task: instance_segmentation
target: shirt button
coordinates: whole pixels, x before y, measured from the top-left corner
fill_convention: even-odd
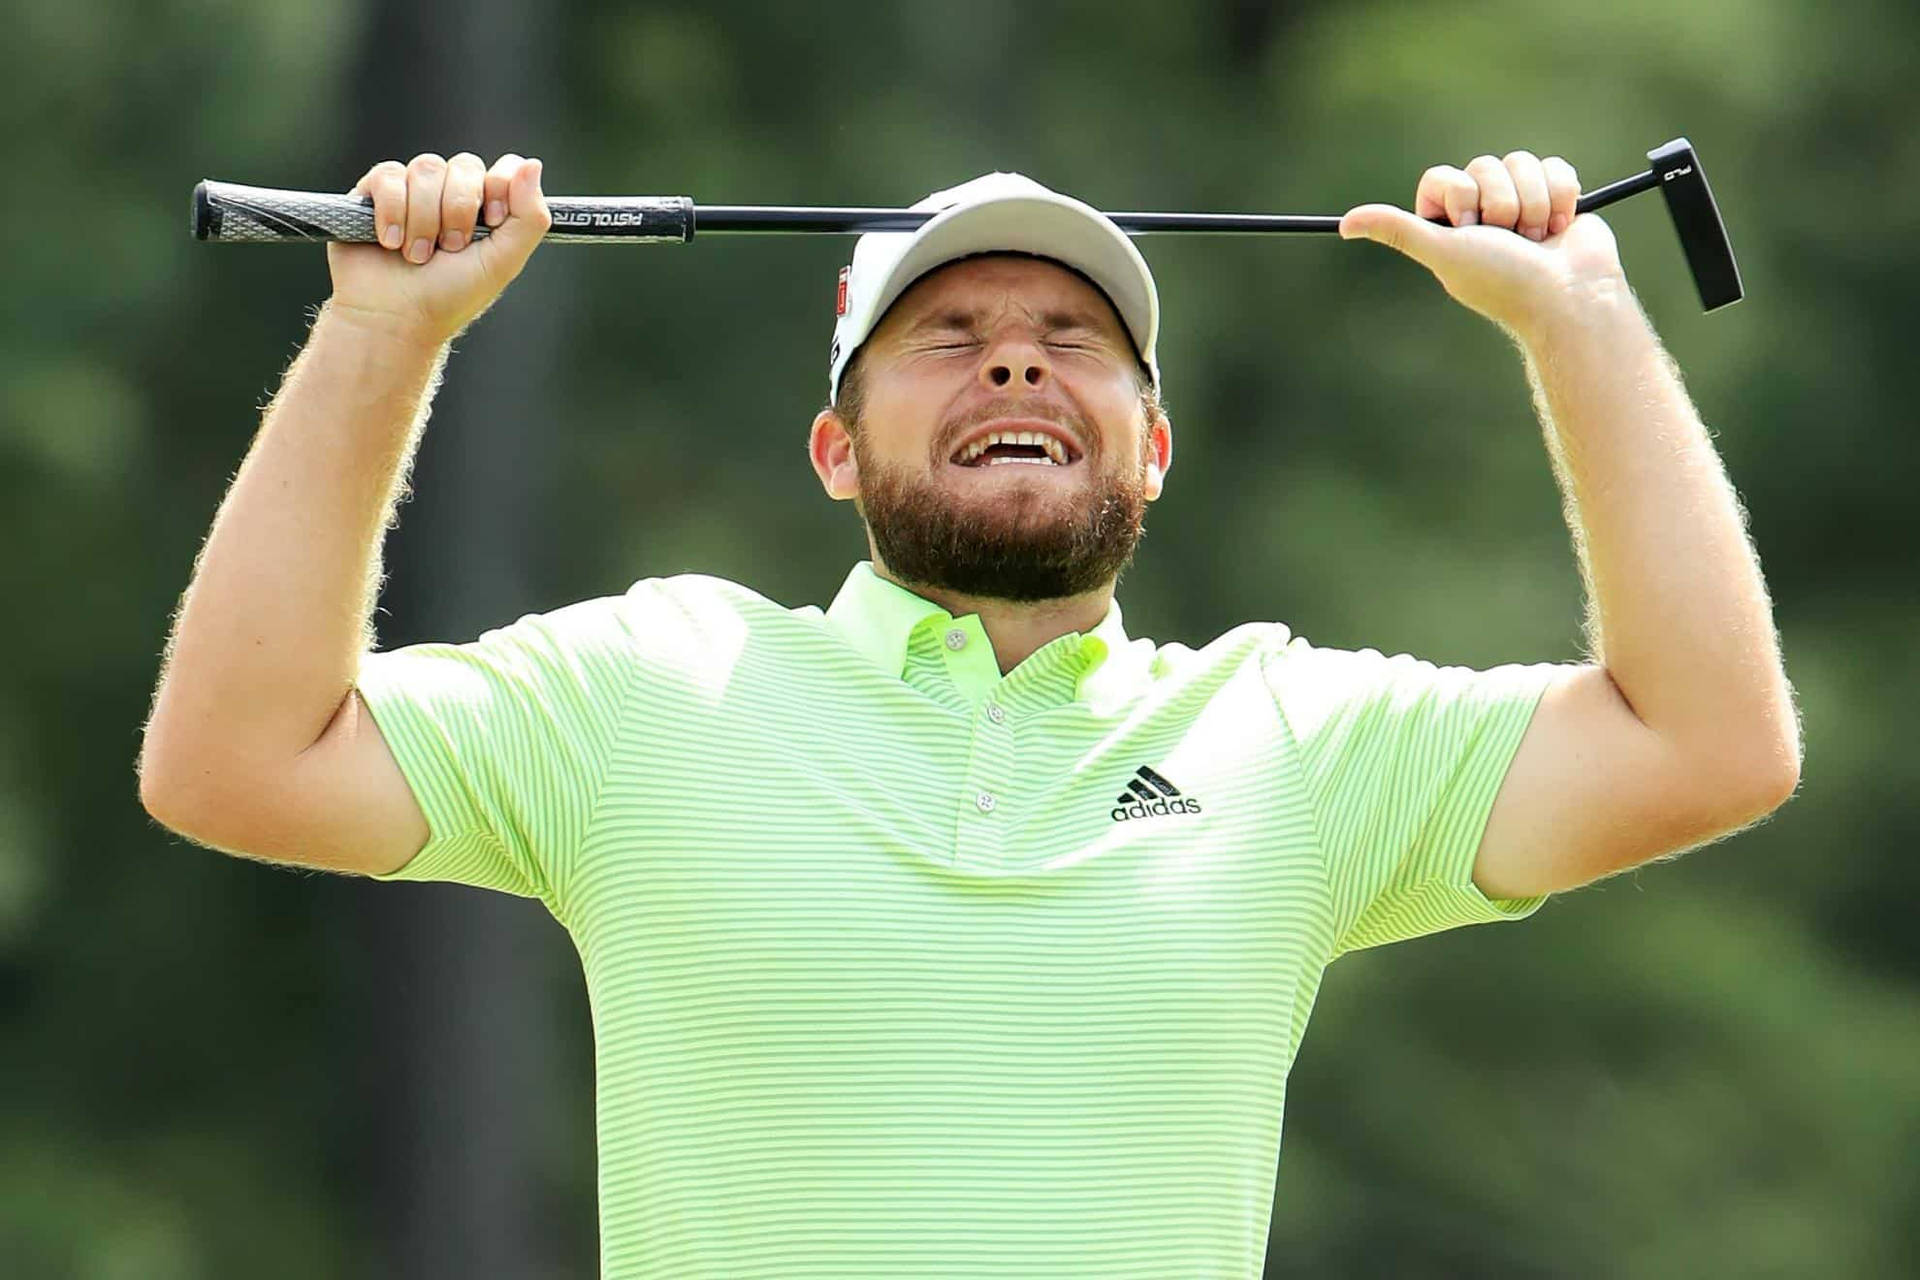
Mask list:
[[[996,703],[989,703],[986,707],[985,712],[988,718],[997,725],[1005,722],[1006,714],[1003,708]]]
[[[962,650],[968,642],[968,635],[962,628],[952,628],[945,633],[944,642],[948,649],[956,652]]]
[[[997,800],[993,794],[983,791],[976,796],[975,804],[982,813],[992,812],[996,806]]]

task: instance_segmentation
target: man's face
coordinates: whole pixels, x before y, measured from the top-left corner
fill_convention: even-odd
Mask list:
[[[1129,336],[1105,295],[1076,273],[1050,260],[990,254],[951,263],[921,278],[896,301],[860,351],[863,399],[853,424],[828,410],[815,419],[812,447],[815,468],[832,497],[853,499],[868,527],[876,559],[901,581],[984,598],[1029,601],[1077,596],[1109,585],[1127,564],[1140,537],[1146,502],[1158,497],[1171,456],[1171,430],[1163,415],[1147,420]]]

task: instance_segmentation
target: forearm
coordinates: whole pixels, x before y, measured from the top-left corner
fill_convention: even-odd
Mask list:
[[[1798,775],[1800,737],[1764,580],[1746,532],[1744,511],[1678,374],[1625,282],[1595,287],[1578,305],[1560,309],[1520,341],[1587,592],[1587,641],[1592,659],[1604,665],[1639,718],[1716,776],[1773,779]]]
[[[406,339],[330,304],[322,309],[306,345],[291,365],[213,522],[183,600],[165,653],[142,753],[142,788],[197,790],[210,776],[245,777],[246,771],[289,761],[321,735],[356,677],[360,656],[372,643],[371,617],[381,577],[380,554],[448,349]]]

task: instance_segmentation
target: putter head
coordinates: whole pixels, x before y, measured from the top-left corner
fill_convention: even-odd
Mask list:
[[[1734,255],[1704,171],[1689,141],[1683,136],[1647,152],[1650,168],[1664,196],[1704,309],[1709,312],[1742,299],[1744,292]]]

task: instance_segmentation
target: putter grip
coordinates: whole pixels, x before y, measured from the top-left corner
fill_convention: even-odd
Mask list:
[[[375,243],[372,197],[362,194],[311,192],[255,187],[209,180],[200,181],[194,188],[191,227],[196,239],[227,242],[269,242],[322,241],[348,243]],[[682,243],[694,235],[694,205],[690,197],[550,197],[546,200],[554,221],[544,239],[573,242]],[[475,239],[485,238],[491,230],[482,222],[472,231]]]

